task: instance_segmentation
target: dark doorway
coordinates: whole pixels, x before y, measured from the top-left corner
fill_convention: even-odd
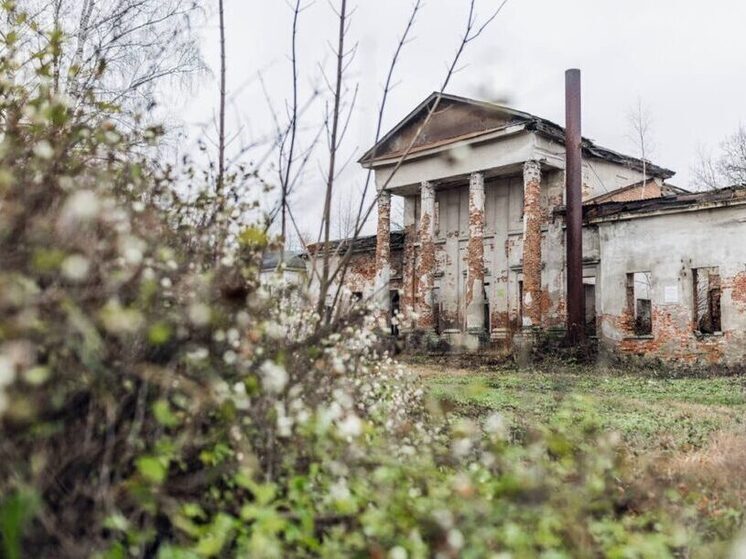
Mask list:
[[[587,283],[584,286],[585,320],[586,332],[588,337],[592,337],[597,335],[596,322],[595,290],[595,285]]]
[[[390,290],[390,306],[391,312],[390,323],[391,335],[398,338],[399,332],[399,327],[400,299],[399,290]]]

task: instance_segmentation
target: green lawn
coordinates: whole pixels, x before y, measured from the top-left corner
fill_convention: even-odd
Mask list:
[[[515,427],[547,420],[566,397],[580,395],[590,400],[598,411],[604,426],[621,434],[630,450],[639,452],[657,449],[683,451],[698,449],[706,445],[717,431],[746,431],[746,377],[672,378],[605,368],[556,366],[527,372],[509,368],[482,368],[475,371],[456,369],[435,365],[420,364],[412,367],[423,376],[432,396],[454,402],[457,412],[470,415],[480,415],[494,410],[502,413]]]
[[[421,375],[429,393],[457,414],[478,418],[495,411],[503,414],[517,438],[533,426],[548,423],[567,398],[582,398],[590,403],[603,427],[620,434],[629,469],[629,475],[652,503],[659,503],[674,487],[683,497],[680,514],[705,543],[691,556],[697,558],[728,557],[730,541],[744,526],[746,494],[746,377],[677,378],[654,372],[560,365],[539,367],[531,371],[519,371],[512,367],[454,368],[438,363],[414,363],[409,366]]]

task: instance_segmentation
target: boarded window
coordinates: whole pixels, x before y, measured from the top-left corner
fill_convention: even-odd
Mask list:
[[[585,320],[586,332],[588,336],[596,336],[596,320],[595,297],[595,284],[589,283],[584,283],[585,311]]]
[[[721,281],[718,267],[713,267],[693,269],[693,283],[695,327],[695,331],[705,334],[712,334],[721,331]]]
[[[523,281],[519,279],[518,284],[518,295],[519,301],[518,305],[519,313],[519,322],[522,326],[523,323],[524,309],[523,294],[524,296],[523,289]]]
[[[650,272],[636,272],[627,274],[626,292],[627,302],[627,311],[631,323],[630,328],[634,334],[639,336],[652,334],[652,281]]]
[[[439,287],[435,286],[431,293],[431,307],[433,311],[434,330],[438,334],[442,333],[441,317],[443,313],[443,303],[440,299]]]

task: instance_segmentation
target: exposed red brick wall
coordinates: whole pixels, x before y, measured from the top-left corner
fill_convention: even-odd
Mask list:
[[[390,225],[391,203],[391,194],[387,191],[379,193],[378,204],[378,215],[376,245],[376,269],[379,270],[390,267]]]
[[[474,175],[471,179],[469,193],[469,238],[467,248],[467,276],[465,302],[467,309],[467,316],[474,315],[476,309],[469,309],[469,305],[475,302],[481,306],[483,305],[484,263],[484,232],[485,222],[484,207],[485,203],[484,194],[484,182],[482,176]],[[484,324],[483,307],[476,311],[482,314],[480,322]],[[481,326],[480,323],[473,326]]]
[[[368,252],[352,254],[347,273],[345,277],[345,285],[351,292],[365,292],[373,288],[375,282],[376,268],[375,254]]]
[[[627,311],[620,316],[604,315],[598,318],[610,328],[628,335],[617,343],[616,350],[623,354],[659,359],[684,365],[703,364],[716,364],[722,362],[733,333],[726,332],[723,336],[697,336],[694,332],[694,325],[691,319],[691,311],[684,305],[653,305],[652,314],[652,337],[637,337],[633,335],[632,320]]]
[[[417,234],[415,224],[405,225],[404,234],[404,250],[402,256],[402,309],[405,310],[415,309],[416,301],[416,272],[415,268],[416,252],[415,246]]]
[[[432,184],[423,183],[421,191],[421,211],[419,236],[420,248],[418,263],[416,291],[417,311],[419,316],[418,327],[425,329],[430,329],[434,327],[434,315],[432,305],[432,297],[434,285],[435,262],[435,247],[433,213],[434,215],[434,192]]]
[[[730,288],[731,290],[731,299],[738,309],[742,312],[746,312],[746,272],[740,272],[735,275],[730,282],[723,282],[723,289]]]
[[[660,186],[657,182],[650,180],[644,187],[640,185],[609,196],[608,199],[604,199],[604,201],[627,201],[649,199],[654,198],[658,198],[662,196],[662,191]]]
[[[541,248],[541,225],[543,219],[540,200],[541,190],[541,179],[539,162],[529,161],[524,165],[524,225],[523,248],[523,268],[524,324],[531,326],[541,326],[542,291],[541,278],[542,259]]]

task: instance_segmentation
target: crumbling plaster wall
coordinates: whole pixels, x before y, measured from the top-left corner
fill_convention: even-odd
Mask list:
[[[514,176],[487,180],[485,184],[484,281],[489,313],[487,321],[492,340],[508,340],[521,327],[519,282],[523,281],[523,176]],[[436,191],[436,291],[440,307],[439,320],[440,330],[448,334],[465,330],[465,286],[469,232],[468,184]],[[564,219],[552,210],[561,203],[564,189],[564,172],[553,169],[542,170],[541,188],[542,258],[541,304],[542,328],[563,328],[565,323],[564,278]]]
[[[720,363],[728,365],[743,363],[746,356],[746,244],[743,240],[746,236],[746,210],[743,206],[686,212],[613,222],[599,223],[600,263],[597,281],[597,309],[602,343],[608,348],[623,354],[655,357],[680,364],[703,364]],[[721,306],[722,334],[703,336],[694,333],[695,318],[692,268],[719,267],[722,284]],[[626,273],[651,272],[652,284],[652,336],[636,337],[631,332],[626,300]]]
[[[396,161],[376,168],[375,181],[380,189],[384,185],[395,193],[402,188],[411,189],[412,185],[418,186],[422,180],[437,181],[471,173],[475,171],[500,168],[512,165],[520,165],[525,161],[535,157],[536,134],[523,131],[492,140],[492,141],[470,144],[463,142],[450,146],[442,151],[407,161],[396,170]],[[395,175],[391,176],[395,169]]]
[[[522,198],[523,194],[522,177],[490,179],[485,184],[485,220],[483,240],[484,254],[484,288],[490,315],[487,319],[490,329],[502,336],[511,330],[510,317],[512,309],[514,320],[517,320],[518,302],[518,289],[511,290],[509,256],[516,249],[509,242],[510,235],[521,235]],[[436,285],[440,309],[440,324],[442,332],[453,333],[465,330],[466,316],[466,284],[469,235],[469,200],[468,183],[436,192],[437,209],[436,234]]]
[[[584,157],[582,170],[583,198],[584,201],[643,180],[644,176],[642,172],[611,162],[599,159]]]
[[[642,172],[619,164],[601,159],[584,156],[582,168],[582,179],[583,201],[629,185],[642,180],[644,176]],[[565,146],[561,143],[556,142],[541,136],[534,135],[534,147],[531,157],[545,163],[544,168],[550,167],[564,170]]]
[[[344,278],[344,291],[340,299],[343,305],[349,304],[352,293],[360,293],[364,300],[370,302],[375,302],[382,296],[388,296],[388,291],[384,289],[385,293],[380,293],[376,283],[376,255],[374,250],[354,252],[351,256]],[[403,291],[404,251],[398,248],[390,250],[390,275],[389,290],[399,289]],[[314,293],[318,292],[318,280],[313,273],[312,263],[309,258],[306,273],[312,276],[310,290]],[[330,261],[330,270],[336,270],[343,258],[343,252],[338,256],[331,256]],[[330,299],[334,297],[339,285],[339,281],[335,281],[332,285],[329,294]],[[316,264],[317,273],[320,273],[323,256],[319,255]]]

